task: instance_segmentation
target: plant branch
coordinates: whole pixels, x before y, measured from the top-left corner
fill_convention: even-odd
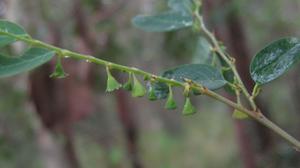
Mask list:
[[[160,76],[157,76],[153,74],[139,69],[134,67],[130,67],[118,64],[108,61],[104,60],[88,55],[81,54],[64,49],[45,43],[27,36],[21,36],[17,35],[4,31],[0,31],[0,35],[3,35],[12,37],[27,44],[34,46],[48,49],[55,52],[57,55],[82,60],[93,63],[116,69],[130,73],[142,75],[152,79],[153,81],[157,81],[165,83],[169,85],[183,87],[183,88],[188,84],[189,84],[191,89],[194,89],[207,96],[224,103],[228,105],[233,108],[245,113],[258,122],[262,124],[280,136],[295,147],[296,149],[300,149],[300,142],[286,132],[264,116],[260,111],[252,111],[218,94],[199,84],[195,83],[191,81],[189,83],[185,83],[179,82],[172,79],[165,78]],[[222,52],[219,53],[223,55],[227,60],[226,55]],[[215,38],[211,39],[216,42]],[[230,65],[235,69],[233,64]],[[214,37],[210,33],[208,35]],[[219,45],[215,46],[219,48]]]
[[[253,110],[257,111],[257,107],[252,97],[246,88],[239,74],[235,65],[235,61],[234,58],[228,56],[222,49],[218,41],[215,37],[206,27],[204,23],[203,17],[199,14],[198,10],[196,10],[194,14],[198,20],[200,24],[200,31],[204,33],[204,34],[211,42],[214,48],[213,51],[217,52],[220,56],[229,66],[233,72],[235,76],[239,86],[241,89],[243,93],[247,98]]]

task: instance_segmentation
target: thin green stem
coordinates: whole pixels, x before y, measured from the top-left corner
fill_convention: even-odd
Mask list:
[[[247,114],[255,120],[259,122],[264,125],[283,138],[298,149],[300,149],[300,142],[298,141],[275,124],[266,118],[263,114],[259,112],[251,111],[240,105],[212,91],[201,85],[193,83],[191,80],[189,83],[184,83],[152,74],[139,69],[134,67],[130,67],[118,64],[108,61],[104,60],[88,55],[81,54],[64,49],[36,40],[29,37],[21,36],[2,31],[0,31],[0,35],[10,36],[20,41],[22,41],[30,45],[34,46],[48,49],[55,52],[60,56],[69,57],[74,59],[85,60],[89,62],[124,71],[149,77],[153,80],[165,83],[169,85],[175,86],[179,86],[185,88],[188,84],[190,89],[194,89],[207,96],[231,106],[231,107]]]
[[[201,16],[200,15],[198,11],[195,11],[195,15],[198,20],[200,24],[201,29],[200,29],[204,34],[211,42],[214,48],[214,51],[218,53],[223,60],[227,63],[233,72],[241,89],[243,93],[247,98],[253,110],[256,110],[257,108],[257,107],[253,99],[252,99],[250,94],[246,88],[245,85],[241,79],[241,78],[237,70],[235,65],[235,61],[232,57],[228,57],[224,52],[219,44],[218,40],[215,37],[206,27],[204,23],[203,17]]]

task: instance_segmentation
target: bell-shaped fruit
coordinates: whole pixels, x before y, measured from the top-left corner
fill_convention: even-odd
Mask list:
[[[132,73],[129,73],[128,81],[123,85],[123,88],[128,91],[132,91],[133,85]]]
[[[148,98],[150,101],[154,101],[157,100],[157,95],[156,97],[155,91],[152,84],[150,84],[148,91]]]
[[[144,87],[139,81],[133,73],[133,85],[131,93],[133,97],[143,97],[146,93],[146,89]]]
[[[177,108],[177,105],[173,97],[172,87],[169,85],[169,92],[167,100],[165,106],[166,109],[172,110]]]
[[[235,109],[233,113],[232,112],[232,117],[236,119],[244,119],[248,118],[248,115],[247,114],[236,109]]]
[[[196,113],[196,109],[192,104],[189,97],[186,97],[185,103],[183,109],[183,115],[191,115],[195,113]]]
[[[68,76],[67,72],[66,74],[65,72],[62,65],[60,56],[58,59],[57,57],[57,61],[56,63],[54,72],[49,76],[52,78],[64,78]]]
[[[106,67],[107,77],[107,85],[106,90],[107,92],[111,92],[120,88],[122,85],[112,76],[108,67]]]

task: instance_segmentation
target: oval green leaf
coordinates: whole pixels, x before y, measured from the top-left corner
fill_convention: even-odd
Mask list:
[[[4,20],[0,20],[0,47],[2,47],[11,43],[15,42],[17,40],[14,38],[1,33],[8,33],[19,36],[28,36],[28,35],[22,27],[16,24],[9,21]]]
[[[49,61],[54,56],[55,52],[40,48],[31,48],[25,52],[22,56],[18,57],[8,57],[0,55],[0,77],[6,77],[18,74],[35,68]]]
[[[250,68],[250,73],[253,80],[258,84],[264,84],[269,82],[279,77],[295,64],[300,58],[300,40],[297,38],[284,38],[270,44],[259,52],[260,53],[256,54],[251,63]]]
[[[185,14],[179,11],[170,11],[155,15],[151,15],[153,16],[145,15],[139,15],[133,18],[132,22],[134,26],[148,32],[162,32],[176,30],[181,29],[186,27],[190,27],[193,23],[193,21],[192,16],[188,15]]]
[[[165,71],[162,76],[169,79],[173,79],[179,82],[185,83],[184,79],[189,79],[196,83],[200,84],[206,87],[211,90],[215,90],[220,88],[224,86],[227,82],[224,79],[221,73],[215,68],[209,65],[203,64],[185,64],[187,65],[182,65],[172,69]],[[157,83],[154,85],[156,96],[160,99],[166,98],[168,96],[169,90],[167,85],[163,83]]]

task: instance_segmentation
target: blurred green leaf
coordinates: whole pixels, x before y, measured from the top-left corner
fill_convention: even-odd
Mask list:
[[[193,56],[192,61],[193,63],[204,64],[212,64],[212,57],[211,48],[212,48],[210,44],[207,40],[207,39],[201,36],[200,36],[197,41],[195,50]]]
[[[5,32],[20,36],[29,36],[22,27],[14,23],[4,20],[0,20],[0,32]],[[0,47],[2,47],[11,43],[15,42],[16,40],[15,38],[5,35],[4,35],[0,33]]]
[[[168,2],[168,6],[175,11],[177,11],[181,12],[185,15],[192,15],[192,12],[193,4],[192,0],[169,0]]]
[[[0,77],[6,77],[18,74],[35,68],[49,61],[54,56],[55,52],[40,48],[31,48],[25,52],[22,56],[18,57],[8,57],[0,55]]]
[[[264,84],[269,82],[279,77],[295,64],[300,58],[300,40],[297,38],[290,37],[292,38],[284,38],[276,41],[270,44],[259,52],[260,53],[256,54],[250,65],[250,70],[251,76],[254,81],[259,84]]]
[[[191,16],[182,14],[182,12],[174,11],[170,11],[155,15],[151,15],[153,16],[145,15],[139,15],[133,18],[132,21],[133,25],[143,30],[151,32],[159,32],[170,31],[179,29],[191,26],[193,23],[192,17]]]

